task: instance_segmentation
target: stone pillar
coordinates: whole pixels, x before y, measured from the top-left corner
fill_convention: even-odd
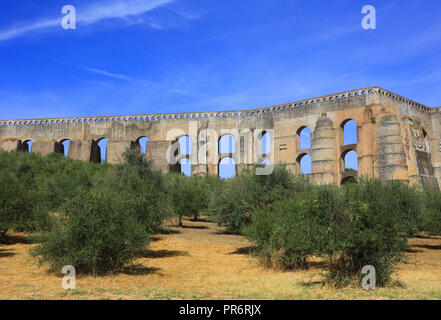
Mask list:
[[[441,136],[436,137],[438,138],[432,139],[431,138],[432,144],[431,142],[432,148],[431,147],[432,152],[432,156],[433,176],[436,178],[438,186],[441,190]]]
[[[325,116],[321,116],[318,120],[314,131],[312,135],[311,144],[312,174],[312,179],[315,184],[340,184],[337,178],[336,172],[338,171],[337,152],[337,147],[336,130],[332,128],[332,120]]]
[[[170,171],[170,165],[167,160],[167,154],[168,148],[172,146],[172,141],[147,141],[147,147],[149,151],[146,156],[147,160],[152,161],[152,168],[155,170],[159,170],[165,173]]]
[[[191,175],[202,176],[204,176],[208,174],[208,166],[203,164],[199,164],[193,165],[192,163],[191,171]]]
[[[42,155],[47,155],[51,153],[55,152],[55,142],[33,142],[31,151],[34,153],[39,153]]]
[[[206,150],[206,173],[211,176],[216,176],[219,174],[218,170],[219,158],[219,148],[218,143],[219,139],[218,135],[216,131],[212,130],[207,134],[205,142],[206,140],[205,146]],[[203,158],[200,153],[199,159]],[[199,150],[204,152],[205,150]]]
[[[130,149],[132,145],[132,141],[108,141],[107,144],[107,149],[106,162],[110,164],[119,164],[124,162],[124,158],[123,155],[126,151],[127,147],[128,148]]]
[[[381,119],[376,131],[376,137],[377,159],[376,164],[380,180],[398,180],[409,184],[408,169],[404,148],[404,145],[402,140],[400,123],[395,115],[389,115]]]
[[[207,126],[199,132],[198,137],[198,142],[195,146],[196,150],[192,151],[191,159],[192,163],[192,175],[209,175],[214,176],[218,175],[219,153],[219,136],[217,131]]]
[[[195,142],[191,137],[192,143],[192,148],[190,157],[191,169],[191,175],[203,176],[208,174],[208,157],[207,159],[208,151],[208,144],[206,134],[200,133],[197,137]]]
[[[219,166],[219,137],[217,131],[213,130],[210,130],[206,136],[206,143],[205,145],[207,149],[207,174],[211,176],[218,176],[219,174],[219,170],[218,164]]]
[[[91,159],[92,141],[91,141],[74,140],[70,142],[68,153],[68,157],[76,160],[80,160],[88,162],[90,162]]]
[[[294,174],[299,174],[297,159],[297,155],[299,142],[299,138],[297,134],[296,135],[287,137],[279,138],[274,138],[274,144],[273,149],[275,154],[274,159],[275,165],[281,163],[285,165],[287,170]]]
[[[362,124],[357,133],[358,137],[357,151],[359,163],[358,161],[359,170],[358,168],[358,174],[360,177],[373,178],[375,175],[374,167],[375,153],[375,124],[369,121]]]
[[[17,151],[19,146],[20,141],[18,140],[7,140],[3,141],[0,141],[0,148],[5,151]]]
[[[441,189],[441,168],[439,165],[438,167],[434,167],[434,176],[437,182],[438,188],[439,189]]]
[[[441,113],[438,112],[431,114],[432,136],[430,136],[430,148],[433,171],[433,174],[437,182],[438,187],[441,189]]]
[[[238,136],[238,140],[236,144],[236,153],[237,157],[236,168],[236,176],[242,171],[249,170],[254,168],[254,162],[259,159],[255,159],[254,151],[260,145],[258,142],[256,146],[256,138],[254,135],[254,129],[243,129]]]

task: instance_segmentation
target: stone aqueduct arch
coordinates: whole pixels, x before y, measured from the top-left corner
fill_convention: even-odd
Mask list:
[[[107,138],[107,163],[119,163],[126,148],[135,146],[140,137],[149,137],[146,157],[152,161],[154,167],[166,172],[174,169],[166,160],[169,153],[176,153],[171,146],[180,136],[189,136],[192,142],[192,153],[188,157],[192,164],[192,174],[218,174],[218,162],[227,155],[218,153],[218,139],[223,135],[228,134],[234,136],[236,153],[228,156],[233,158],[238,169],[249,167],[255,163],[260,146],[256,142],[268,129],[273,131],[272,143],[274,164],[283,163],[294,173],[299,173],[298,158],[305,154],[311,155],[312,163],[311,181],[320,184],[341,184],[353,176],[377,177],[387,180],[399,180],[410,183],[438,187],[441,183],[441,109],[428,107],[378,87],[372,87],[259,109],[236,111],[186,113],[100,117],[83,117],[17,120],[0,120],[0,148],[8,151],[17,150],[25,151],[27,141],[32,141],[32,151],[44,154],[62,151],[60,146],[65,139],[70,140],[69,157],[86,161],[96,161],[93,151],[101,138]],[[357,124],[357,145],[344,145],[342,125],[348,120],[354,120]],[[415,123],[424,130],[426,151],[417,150],[411,140],[410,123]],[[357,151],[359,168],[357,172],[345,171],[340,158],[349,150]],[[311,149],[299,150],[299,130],[305,127],[311,128]],[[248,142],[252,148],[244,148]]]

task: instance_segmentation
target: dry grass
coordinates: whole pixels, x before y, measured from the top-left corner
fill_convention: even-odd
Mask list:
[[[169,227],[170,233],[156,236],[150,247],[136,262],[137,266],[124,273],[99,277],[85,276],[77,279],[77,289],[73,291],[66,291],[61,288],[61,277],[48,273],[45,268],[39,268],[26,251],[34,245],[23,243],[23,234],[14,234],[16,243],[8,245],[0,245],[0,299],[441,299],[441,237],[430,237],[424,236],[410,240],[411,247],[409,255],[417,259],[418,265],[402,265],[396,277],[401,285],[369,291],[351,288],[341,289],[333,289],[322,285],[321,270],[313,266],[309,271],[279,272],[263,268],[259,263],[248,254],[250,243],[243,237],[225,234],[222,229],[209,222],[195,222],[184,220],[185,228]]]

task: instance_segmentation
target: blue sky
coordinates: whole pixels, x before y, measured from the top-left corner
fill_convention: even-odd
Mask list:
[[[0,119],[19,118],[193,111],[249,108],[276,104],[345,90],[378,85],[430,106],[441,106],[441,2],[437,0],[415,1],[329,1],[255,0],[251,1],[163,0],[68,0],[26,1],[2,0],[0,6]],[[68,3],[77,8],[77,30],[61,29],[61,8]],[[361,29],[361,8],[368,3],[377,8],[377,30]],[[39,28],[42,22],[53,22],[51,26]]]
[[[244,109],[277,104],[342,91],[370,86],[380,86],[429,106],[441,106],[441,2],[437,0],[358,1],[278,0],[73,0],[20,1],[2,0],[0,4],[0,119],[199,111]],[[61,26],[61,8],[67,4],[75,6],[77,13],[77,30],[64,30]],[[366,4],[374,5],[377,12],[377,30],[362,30],[362,8]]]

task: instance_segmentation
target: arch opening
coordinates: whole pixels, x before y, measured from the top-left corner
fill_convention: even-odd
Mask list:
[[[299,150],[306,150],[311,149],[311,131],[308,127],[304,126],[306,127],[301,127],[297,132],[297,133],[299,137]]]
[[[357,122],[351,119],[347,119],[349,120],[345,120],[342,124],[343,135],[344,145],[351,145],[356,144],[358,143],[357,130]]]
[[[221,136],[218,143],[219,145],[219,154],[231,154],[235,153],[235,138],[231,135],[227,135],[229,134]]]
[[[190,160],[192,152],[192,140],[188,135],[178,137],[173,143],[174,147],[173,152],[174,159],[176,159],[176,163],[169,166],[169,171],[172,172],[181,173],[187,176],[191,176],[192,170],[191,160]]]
[[[192,172],[192,167],[191,162],[189,158],[191,156],[192,152],[192,139],[188,136],[183,136],[178,139],[179,143],[179,156],[186,156],[185,158],[181,158],[179,162],[179,172],[185,175],[186,176],[191,176]]]
[[[264,132],[262,138],[261,137],[262,149],[262,155],[264,156],[271,153],[271,146],[272,148],[271,141],[271,137],[270,133]]]
[[[68,158],[69,153],[69,149],[71,141],[67,139],[62,142],[63,147],[64,151],[63,149],[63,153],[66,159],[67,158]]]
[[[234,159],[227,157],[229,158],[223,158],[219,163],[219,177],[222,179],[231,179],[235,178],[236,174],[236,165]]]
[[[180,169],[179,171],[183,174],[188,177],[191,176],[191,162],[189,158],[191,156],[192,150],[192,141],[190,137],[188,136],[184,136],[179,138],[179,154],[182,158],[182,156],[186,156],[186,158],[181,159],[179,163]]]
[[[271,165],[271,162],[269,158],[271,154],[272,150],[271,148],[272,148],[271,134],[265,131],[263,131],[261,136],[260,139],[260,154],[258,158],[256,160],[259,165],[266,166]]]
[[[345,171],[358,171],[359,166],[358,165],[358,155],[356,151],[354,150],[350,150],[343,153],[342,157]]]
[[[33,142],[32,140],[26,140],[24,141],[19,141],[17,148],[17,151],[25,152],[26,153],[30,153],[32,152],[32,148]]]
[[[297,158],[297,162],[299,166],[299,170],[300,174],[302,174],[307,175],[312,173],[312,160],[310,156],[311,155],[304,153],[306,154],[302,154]]]
[[[140,154],[145,155],[147,154],[147,150],[148,142],[151,140],[147,137],[141,137],[137,139],[135,145],[136,143],[136,147],[140,149],[139,150]]]
[[[188,136],[182,136],[178,138],[179,144],[179,155],[191,155],[192,153],[192,139]]]
[[[192,175],[191,174],[192,168],[190,159],[186,158],[179,160],[180,170],[180,172],[186,176],[188,177]]]
[[[102,138],[96,141],[92,139],[90,162],[104,164],[107,160],[107,144],[109,140],[108,138]]]
[[[104,138],[103,138],[98,141],[98,145],[100,149],[100,163],[104,164],[107,160],[107,144],[109,140],[110,139]]]
[[[71,141],[68,139],[64,139],[59,142],[55,144],[55,148],[54,152],[59,154],[63,154],[65,158],[67,158],[69,153],[69,149]]]

